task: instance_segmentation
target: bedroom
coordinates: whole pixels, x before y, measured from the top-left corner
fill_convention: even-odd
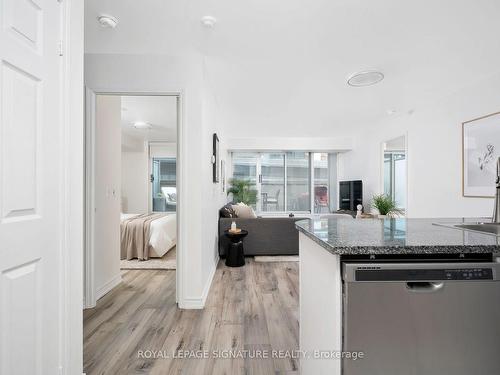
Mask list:
[[[87,97],[90,108],[87,142],[87,180],[91,196],[88,202],[89,237],[86,264],[86,307],[93,307],[97,301],[117,286],[128,273],[137,274],[144,272],[172,272],[171,280],[175,280],[177,236],[177,96],[110,93],[87,92]]]

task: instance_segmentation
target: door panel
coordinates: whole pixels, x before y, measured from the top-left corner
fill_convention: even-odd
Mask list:
[[[11,350],[8,355],[2,357],[2,374],[27,374],[31,373],[36,374],[40,373],[41,357],[42,353],[41,349],[40,334],[41,326],[40,322],[41,312],[40,268],[39,259],[2,272],[2,278],[1,282],[2,288],[2,321],[1,329],[3,342],[15,349],[21,348],[24,350]],[[33,361],[26,361],[26,353],[34,356]],[[32,335],[36,340],[24,340]]]
[[[38,131],[40,120],[38,112],[40,95],[39,85],[41,80],[7,63],[2,62],[2,87],[1,85],[3,114],[2,125],[2,147],[5,158],[10,161],[3,165],[2,183],[3,187],[2,204],[2,219],[37,214],[37,192],[39,187],[37,175],[38,145],[37,146]]]
[[[5,19],[5,28],[10,31],[14,38],[18,38],[21,42],[26,44],[36,50],[41,51],[42,18],[42,10],[40,5],[40,1],[26,0],[5,0]]]
[[[62,310],[61,272],[62,254],[62,191],[63,171],[61,137],[61,60],[59,53],[61,4],[54,0],[0,0],[0,287],[0,375],[30,374],[54,374],[59,372],[60,365]]]
[[[459,375],[482,374],[500,374],[500,360],[497,354],[500,343],[500,325],[497,320],[500,313],[500,287],[499,282],[494,281],[474,282],[445,282],[442,288],[434,292],[412,292],[404,282],[368,282],[346,283],[346,291],[344,303],[344,351],[362,351],[366,354],[362,360],[343,360],[344,375],[385,375],[389,374],[408,375],[431,375],[454,374]]]
[[[261,176],[260,180],[261,190],[261,210],[264,212],[276,212],[285,211],[285,153],[262,153],[260,158],[261,164]]]

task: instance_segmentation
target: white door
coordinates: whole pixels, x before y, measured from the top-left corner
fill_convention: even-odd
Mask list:
[[[61,74],[62,58],[58,56],[61,24],[61,4],[56,0],[0,0],[0,375],[60,374],[62,325],[64,321],[62,311],[61,273],[63,220],[61,213],[63,198],[62,194],[63,166],[61,140]]]

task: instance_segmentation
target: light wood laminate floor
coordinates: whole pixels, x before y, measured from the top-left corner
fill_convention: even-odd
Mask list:
[[[272,350],[298,351],[299,336],[298,315],[298,262],[258,263],[247,257],[247,264],[240,268],[227,268],[221,260],[218,266],[204,310],[182,310],[177,308],[175,301],[175,271],[161,270],[131,270],[123,272],[123,283],[101,299],[95,308],[84,311],[84,367],[87,375],[108,374],[191,374],[196,375],[207,374],[226,375],[245,374],[298,374],[298,358],[274,358]],[[207,353],[231,350],[235,353],[247,353],[246,358],[216,358],[212,355],[204,359],[162,358],[184,350],[199,353]],[[259,353],[269,353],[268,358],[260,359],[248,357]],[[140,358],[152,354],[148,351],[157,351],[156,358]]]

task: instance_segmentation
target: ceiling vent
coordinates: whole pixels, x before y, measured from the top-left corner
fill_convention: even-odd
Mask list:
[[[370,86],[378,83],[384,79],[384,75],[382,72],[374,70],[364,71],[355,73],[350,76],[347,80],[347,84],[354,87],[361,87]]]
[[[202,25],[207,28],[213,28],[215,25],[217,21],[215,17],[209,16],[205,16],[200,19]]]
[[[134,128],[143,130],[145,129],[147,130],[152,128],[152,125],[149,123],[142,121],[138,121],[133,124],[133,126]]]
[[[109,15],[101,15],[97,17],[97,19],[100,25],[104,28],[110,28],[114,29],[117,25],[118,24],[118,20],[114,17]]]

